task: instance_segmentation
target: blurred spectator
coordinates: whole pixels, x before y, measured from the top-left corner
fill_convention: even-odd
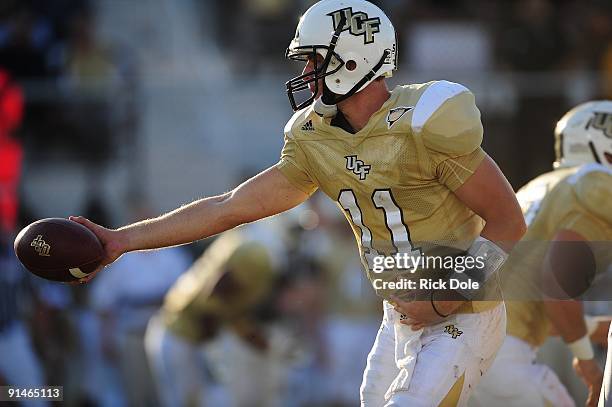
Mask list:
[[[320,264],[314,259],[307,256],[303,253],[294,253],[290,258],[289,272],[285,275],[281,285],[277,288],[278,304],[280,314],[284,323],[291,328],[296,342],[296,354],[291,367],[286,373],[287,377],[281,405],[288,407],[314,406],[323,405],[330,400],[330,387],[334,386],[329,380],[330,358],[329,345],[326,340],[325,319],[326,302],[323,275],[323,271]]]
[[[38,293],[31,321],[32,336],[35,346],[44,366],[45,376],[45,385],[60,386],[65,386],[64,394],[67,399],[72,398],[77,390],[76,386],[78,378],[74,377],[74,366],[79,360],[79,337],[73,319],[75,306],[71,287],[65,284],[61,284],[35,277],[33,283]]]
[[[293,34],[296,19],[294,2],[287,0],[241,0],[224,2],[213,7],[218,16],[216,30],[220,43],[225,45],[226,56],[230,59],[237,75],[253,75],[253,73],[261,73],[274,67],[278,66],[278,61],[282,61],[283,51],[288,45]],[[232,15],[232,29],[228,29],[227,25],[223,23],[228,15]],[[243,63],[248,60],[248,64]]]
[[[113,133],[111,129],[112,119],[112,104],[118,102],[113,100],[113,91],[119,83],[120,78],[118,68],[110,47],[102,44],[95,35],[95,19],[89,10],[84,10],[75,16],[72,22],[66,55],[66,62],[64,76],[65,91],[67,96],[65,108],[66,117],[72,131],[70,143],[75,145],[71,148],[76,148],[81,158],[91,166],[99,166],[109,159],[113,148]]]
[[[0,22],[0,64],[6,67],[18,78],[42,78],[48,75],[47,54],[50,45],[51,29],[48,21],[37,17],[32,10],[21,4],[9,20]]]
[[[9,385],[32,388],[47,385],[42,367],[34,350],[27,327],[24,323],[24,307],[31,307],[32,290],[28,282],[28,274],[19,264],[13,252],[12,244],[7,244],[5,240],[0,246],[0,380]],[[39,406],[46,405],[46,402],[31,400],[22,403],[26,406]]]
[[[125,255],[101,274],[92,284],[90,301],[100,320],[101,348],[102,356],[107,362],[119,369],[123,389],[129,405],[156,405],[156,392],[148,366],[144,345],[144,334],[148,320],[160,306],[166,292],[180,275],[188,268],[189,259],[183,248],[177,247],[162,250],[135,252]],[[140,219],[146,218],[149,213],[147,209],[138,207],[135,218]]]
[[[31,309],[32,293],[27,272],[20,266],[13,252],[12,244],[18,222],[18,186],[20,181],[22,153],[21,143],[12,136],[21,122],[23,113],[23,97],[21,89],[4,69],[0,69],[0,356],[0,379],[6,384],[25,387],[40,386],[45,383],[43,370],[35,353],[24,320],[26,306]],[[32,401],[24,405],[43,405],[47,403]]]
[[[95,20],[90,10],[85,9],[73,17],[71,28],[71,33],[68,42],[65,73],[72,85],[82,88],[85,91],[96,91],[102,89],[95,86],[109,85],[104,82],[111,82],[117,79],[118,71],[111,49],[107,46],[100,43],[95,34]]]
[[[499,45],[499,57],[503,66],[519,71],[541,71],[559,67],[566,55],[566,48],[567,42],[558,17],[558,9],[548,0],[519,0],[521,1],[507,3],[505,12],[511,17],[503,22]]]
[[[22,150],[20,142],[11,136],[21,122],[23,114],[23,95],[20,87],[12,81],[7,72],[0,68],[0,236],[10,235],[15,229],[17,219],[18,201],[18,186],[21,172]]]

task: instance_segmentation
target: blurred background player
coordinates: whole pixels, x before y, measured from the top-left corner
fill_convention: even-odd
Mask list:
[[[481,406],[494,405],[502,400],[504,406],[574,406],[574,401],[550,367],[535,361],[536,352],[553,331],[562,338],[573,352],[575,372],[583,379],[589,390],[587,405],[596,406],[602,378],[601,368],[596,361],[589,336],[596,334],[601,344],[602,332],[607,332],[610,319],[600,322],[592,317],[585,317],[580,297],[596,282],[594,274],[608,271],[612,258],[612,101],[596,101],[579,105],[570,111],[558,122],[555,132],[555,146],[557,157],[553,171],[539,176],[520,190],[517,195],[529,226],[527,233],[510,257],[504,268],[503,278],[508,317],[508,335],[490,371],[485,376],[474,397]],[[557,285],[565,295],[555,294]]]
[[[258,224],[224,234],[215,240],[168,292],[161,310],[149,323],[146,340],[147,351],[160,394],[160,400],[163,406],[201,405],[205,406],[224,405],[230,406],[259,405],[271,405],[272,400],[265,401],[265,397],[270,395],[270,386],[274,386],[280,378],[271,371],[266,363],[266,353],[277,349],[268,343],[269,339],[256,313],[258,308],[268,296],[273,286],[275,272],[272,267],[278,267],[278,257],[267,243],[280,236],[262,236],[260,232],[265,232]],[[220,369],[225,370],[226,380],[223,388],[218,382],[222,379],[212,373],[212,363],[205,355],[205,344],[209,344],[223,332],[233,337],[232,344],[220,348]],[[258,395],[264,399],[253,399]],[[254,385],[258,391],[251,391]]]
[[[276,216],[268,222],[248,225],[223,234],[211,244],[189,270],[170,290],[158,315],[151,319],[147,332],[147,351],[157,380],[164,405],[182,404],[242,406],[291,406],[316,405],[333,399],[336,403],[344,400],[329,387],[330,370],[329,361],[330,349],[341,350],[329,343],[328,328],[322,312],[326,307],[324,270],[316,259],[321,255],[312,249],[320,244],[321,233],[310,229],[318,223],[308,219],[314,212],[300,207],[287,214]],[[352,384],[353,398],[357,391],[360,379],[359,375],[354,379],[344,381]],[[356,341],[346,340],[347,345]],[[360,361],[365,362],[363,353]]]

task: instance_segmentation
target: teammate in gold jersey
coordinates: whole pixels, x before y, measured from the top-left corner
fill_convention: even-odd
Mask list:
[[[252,311],[266,298],[273,285],[273,252],[262,236],[261,228],[252,226],[228,232],[218,237],[169,290],[159,313],[151,319],[147,329],[145,344],[152,371],[157,382],[161,404],[165,406],[206,405],[229,405],[229,394],[238,399],[235,389],[221,391],[208,379],[206,368],[211,368],[203,359],[204,346],[220,336],[224,330],[241,339],[245,346],[233,350],[232,361],[236,361],[235,354],[241,352],[265,362],[264,351],[267,345],[267,339],[263,332],[262,324],[254,318]],[[250,373],[244,364],[241,368],[242,377],[233,377],[232,384],[240,382],[245,389],[244,377]],[[266,376],[250,379],[260,385],[260,394],[264,393]]]
[[[573,406],[574,402],[552,370],[546,366],[535,362],[535,353],[551,332],[551,328],[563,338],[575,355],[574,366],[589,388],[588,406],[596,405],[602,378],[601,369],[593,359],[593,351],[589,337],[592,333],[608,324],[610,320],[599,323],[591,317],[584,318],[582,303],[576,300],[554,301],[553,290],[562,289],[570,297],[575,297],[587,288],[593,277],[586,273],[607,271],[612,261],[612,101],[599,101],[582,104],[568,112],[559,122],[555,131],[557,158],[553,171],[539,176],[522,188],[517,195],[529,226],[527,233],[510,256],[502,271],[508,315],[507,337],[492,367],[475,393],[474,399],[482,406],[488,406],[503,400],[503,406]],[[577,262],[566,254],[570,252],[582,252]],[[544,284],[544,294],[541,288],[540,281]]]
[[[471,253],[485,253],[491,260],[484,266],[481,283],[495,286],[496,271],[514,242],[522,236],[525,226],[516,197],[501,171],[480,147],[483,130],[473,94],[463,86],[445,81],[399,87],[389,92],[385,80],[396,68],[397,47],[394,27],[382,10],[364,0],[324,0],[312,5],[301,18],[286,57],[304,62],[304,73],[286,83],[290,101],[296,112],[285,127],[285,143],[279,163],[223,195],[201,199],[165,215],[111,231],[79,217],[72,218],[92,229],[104,244],[107,264],[128,251],[170,246],[205,238],[242,224],[283,212],[303,202],[318,188],[339,204],[354,231],[367,274],[374,279],[372,264],[378,255],[403,253],[419,256],[427,244],[438,243]],[[462,300],[451,301],[446,297],[435,298],[433,290],[426,301],[395,300],[395,306],[386,301],[382,325],[368,360],[361,390],[361,403],[365,406],[417,406],[464,405],[483,372],[488,368],[505,335],[505,312],[502,302],[472,302],[470,293],[461,293]],[[306,100],[297,101],[306,92]]]

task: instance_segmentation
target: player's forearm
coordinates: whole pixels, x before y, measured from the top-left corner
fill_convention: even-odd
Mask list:
[[[232,209],[228,202],[231,197],[231,193],[221,195],[198,200],[156,218],[146,220],[123,227],[117,230],[122,234],[125,244],[126,251],[153,249],[184,244],[208,237],[232,228],[247,221]]]
[[[547,315],[556,330],[566,343],[571,343],[583,337],[587,334],[587,330],[585,322],[582,303],[578,301],[568,301],[570,300],[560,301],[546,300],[544,303]]]
[[[129,225],[118,230],[122,252],[158,248],[184,244],[217,234],[237,226],[283,212],[305,201],[309,195],[294,187],[276,167],[271,167],[235,188],[230,192],[217,196],[198,200],[159,217]]]

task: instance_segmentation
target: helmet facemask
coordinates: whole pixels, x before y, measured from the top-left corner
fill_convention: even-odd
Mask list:
[[[322,80],[323,87],[322,92],[322,101],[327,105],[335,104],[346,99],[359,91],[362,86],[376,76],[377,73],[389,56],[390,52],[386,50],[377,64],[351,89],[346,94],[340,95],[334,93],[328,89],[323,78],[334,74],[340,70],[346,63],[333,51],[332,43],[330,46],[296,47],[296,49],[302,48],[304,52],[291,52],[287,49],[286,57],[290,59],[306,62],[310,57],[314,59],[314,70],[302,74],[286,82],[287,92],[293,110],[296,111],[308,106],[313,102],[319,93],[319,80]],[[310,90],[309,84],[314,82],[314,90],[311,96],[301,103],[296,103],[295,94],[302,91]],[[318,67],[317,49],[326,49],[326,56],[320,66]],[[326,72],[333,59],[336,65],[333,70]]]
[[[286,51],[285,57],[296,61],[307,62],[311,57],[314,61],[314,69],[293,78],[286,82],[287,94],[294,112],[311,105],[319,93],[319,81],[322,81],[324,89],[326,87],[324,78],[337,72],[344,66],[344,62],[339,55],[334,52],[339,36],[345,23],[344,16],[333,34],[329,45],[301,46],[293,47],[289,47]],[[295,97],[297,93],[305,91],[310,91],[309,83],[314,83],[314,90],[308,98],[299,104],[296,101]],[[318,55],[326,55],[319,66]],[[334,67],[329,72],[330,62]]]

